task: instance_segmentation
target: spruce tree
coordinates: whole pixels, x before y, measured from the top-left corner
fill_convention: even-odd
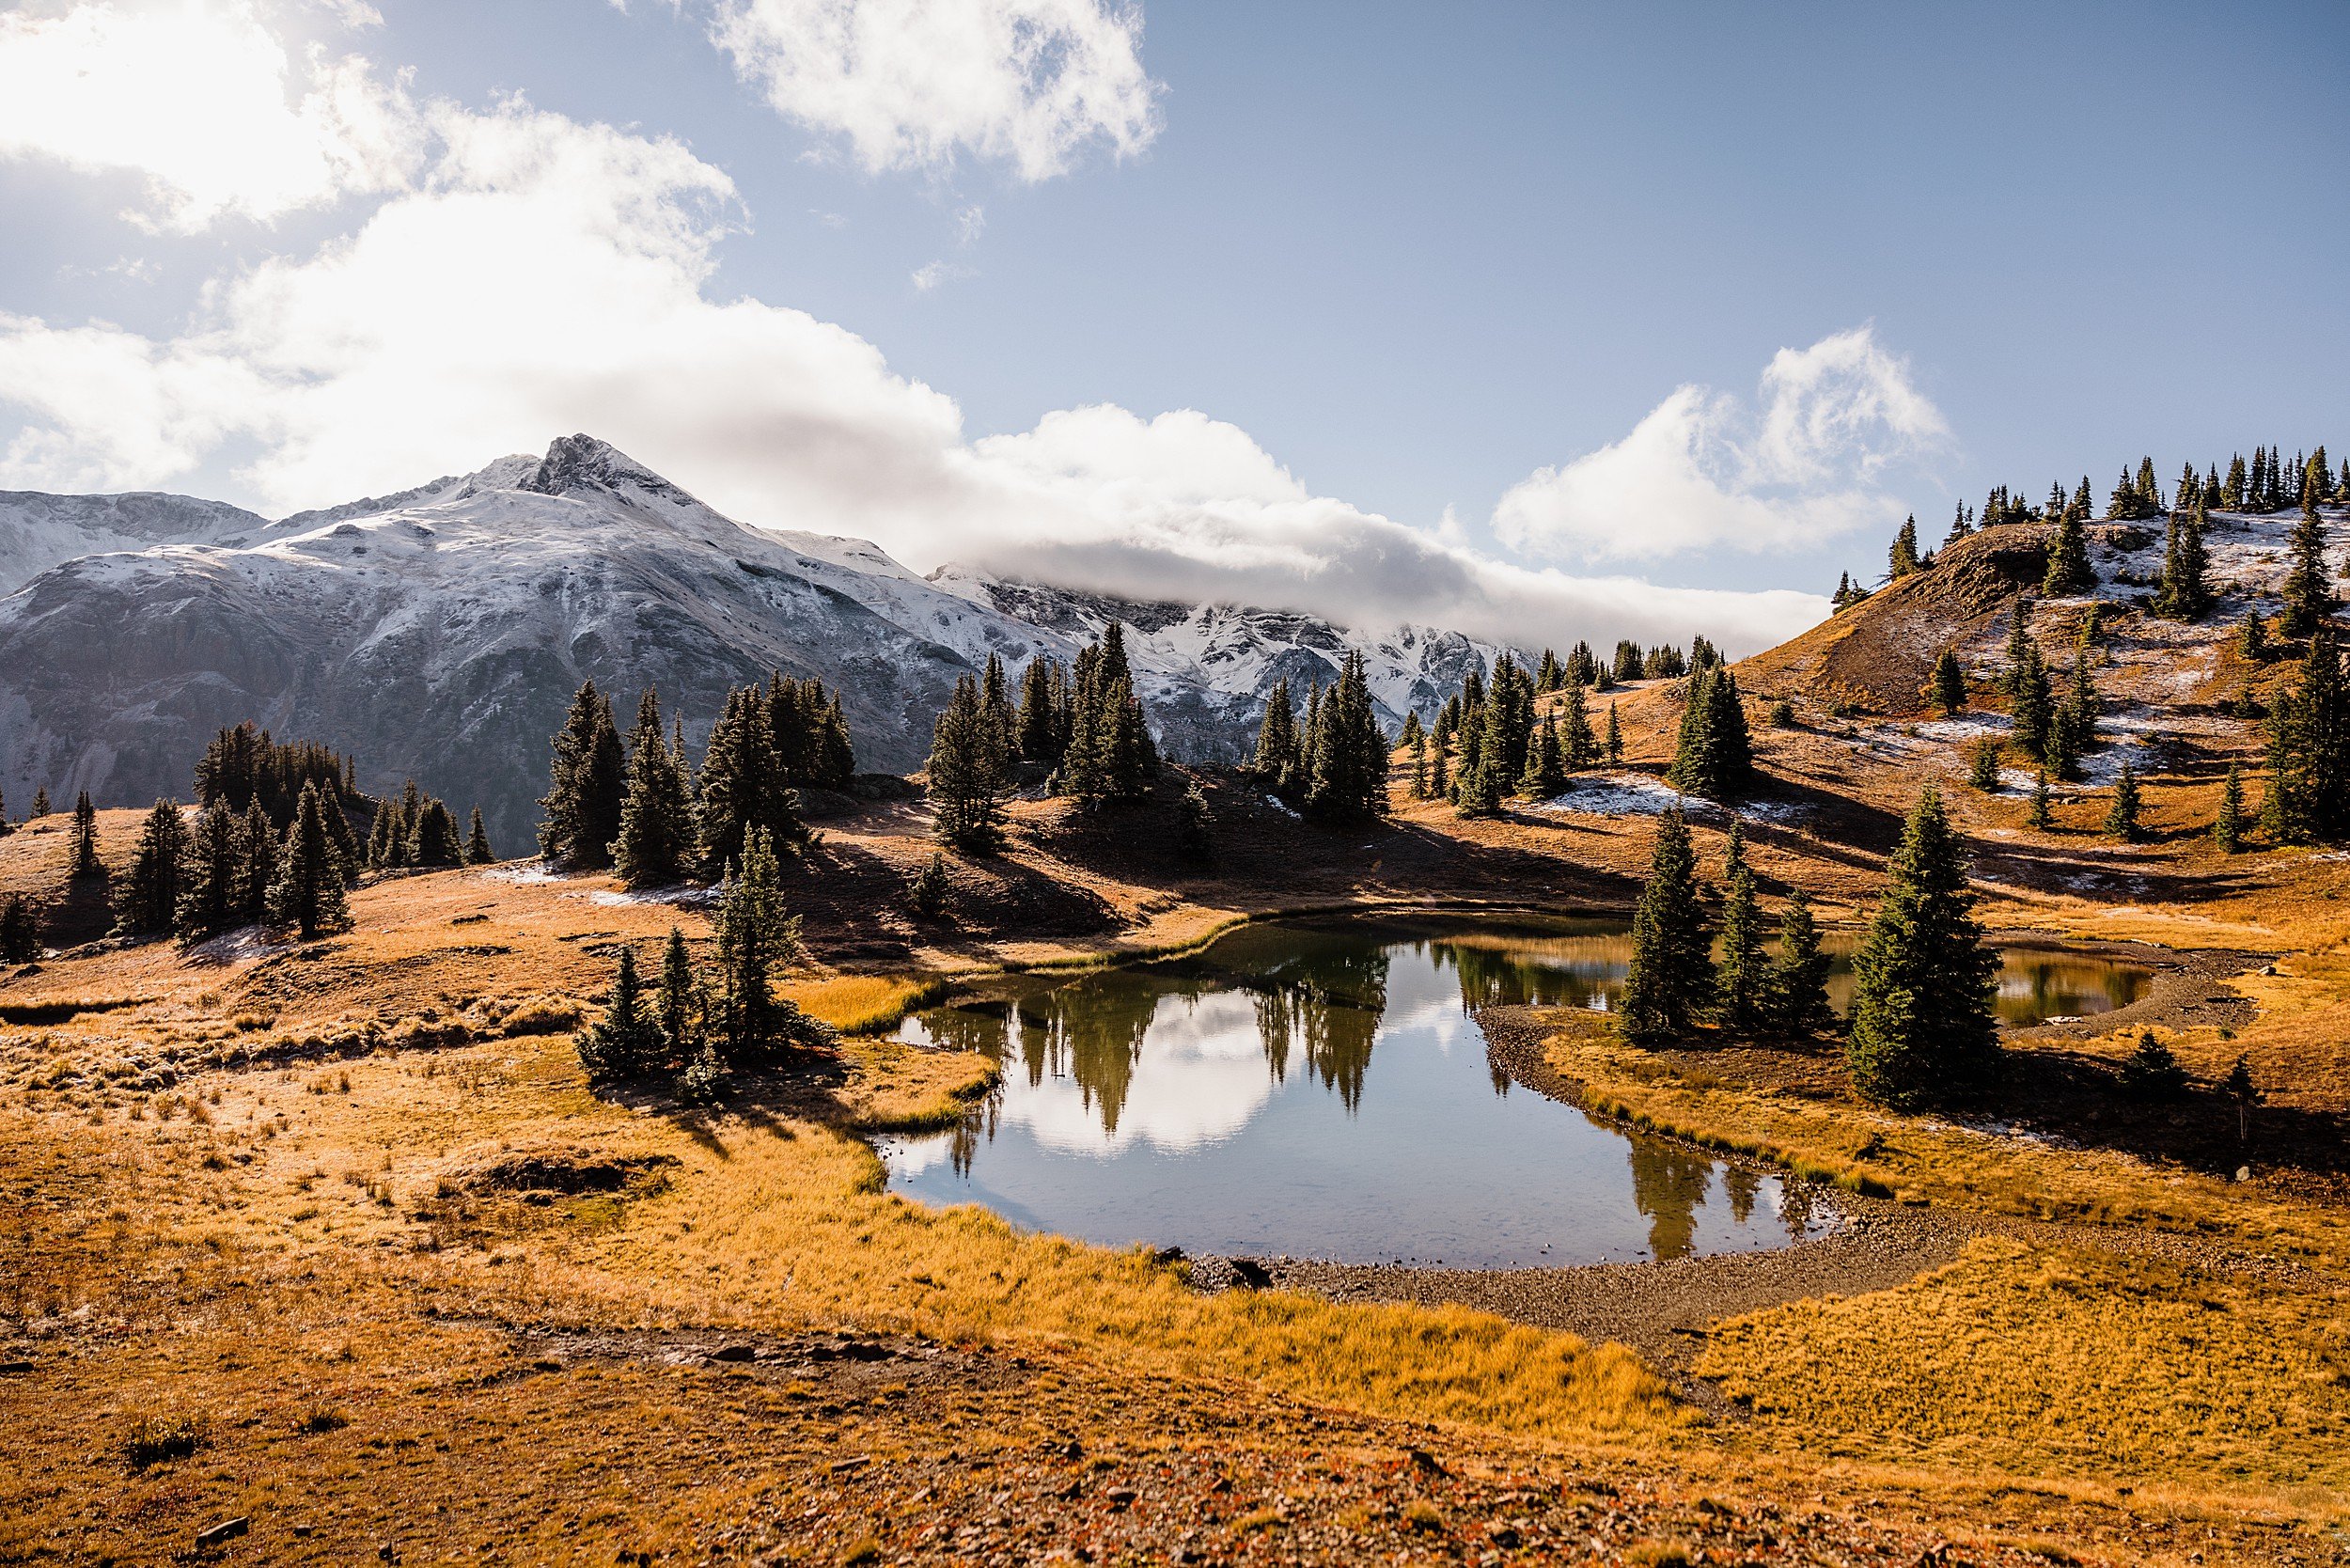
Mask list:
[[[1287,678],[1277,678],[1267,698],[1251,769],[1276,793],[1291,792],[1297,787],[1300,750],[1295,712]]]
[[[240,819],[224,799],[216,799],[199,811],[187,859],[186,871],[175,917],[176,931],[187,941],[197,942],[246,923],[240,885],[243,870]]]
[[[1632,953],[1620,1004],[1619,1028],[1627,1040],[1644,1043],[1684,1036],[1715,1000],[1716,982],[1696,874],[1696,863],[1684,814],[1676,807],[1660,817],[1651,870],[1635,915]]]
[[[577,1053],[591,1079],[634,1079],[645,1075],[656,1066],[662,1052],[661,1027],[649,1009],[633,946],[622,946],[613,984],[605,999],[605,1016],[575,1036]]]
[[[927,919],[939,919],[946,912],[951,893],[951,883],[943,852],[935,850],[908,884],[908,899],[916,913]]]
[[[1920,570],[1919,549],[1915,516],[1908,516],[1897,534],[1888,553],[1890,578],[1897,580]]]
[[[1933,685],[1935,701],[1947,715],[1955,715],[1966,706],[1966,684],[1964,671],[1952,649],[1945,647],[1938,655],[1933,672]]]
[[[2105,824],[2107,834],[2125,841],[2138,841],[2142,836],[2140,814],[2142,804],[2140,788],[2134,767],[2125,762],[2120,771]]]
[[[2191,510],[2172,513],[2163,574],[2155,604],[2157,612],[2172,619],[2190,621],[2201,619],[2210,609],[2213,596],[2208,580],[2208,553],[2204,539],[2207,515],[2200,495]]]
[[[2068,510],[2050,541],[2041,592],[2049,597],[2068,597],[2092,591],[2097,580],[2089,558],[2083,524]]]
[[[472,808],[463,861],[468,865],[484,865],[495,863],[495,856],[491,845],[480,808],[478,805]]]
[[[1721,803],[1739,799],[1749,786],[1752,772],[1750,737],[1734,676],[1726,666],[1711,666],[1690,679],[1676,749],[1668,778],[1677,790]]]
[[[774,972],[777,966],[804,956],[797,917],[786,915],[776,858],[766,829],[754,826],[746,836],[743,856],[729,870],[715,919],[718,973],[717,1036],[727,1064],[737,1069],[767,1065],[785,1050],[828,1044],[832,1032],[774,992]],[[971,711],[976,721],[979,712],[976,683],[967,675],[963,681],[972,686]]]
[[[2085,649],[2076,660],[2072,681],[2065,698],[2054,713],[2043,758],[2059,777],[2071,780],[2079,778],[2079,759],[2098,744],[2098,725],[2101,704],[2089,670],[2089,656]]]
[[[1417,801],[1430,798],[1428,773],[1428,742],[1425,732],[1416,732],[1409,736],[1407,744],[1411,754],[1411,797]]]
[[[427,797],[411,829],[407,849],[407,863],[419,868],[433,869],[453,867],[462,863],[463,849],[455,819],[444,802],[435,797]]]
[[[1716,975],[1716,1017],[1724,1028],[1743,1036],[1761,1028],[1769,1009],[1769,976],[1763,954],[1763,938],[1751,871],[1741,863],[1730,873],[1723,915],[1722,949]]]
[[[0,962],[14,964],[37,963],[43,953],[38,918],[24,895],[13,893],[0,901]]]
[[[1979,737],[1970,753],[1969,763],[1969,783],[1974,789],[1985,793],[1996,792],[1998,787],[2004,747],[2000,738],[1994,734]]]
[[[1196,867],[1211,867],[1215,861],[1214,813],[1198,781],[1194,779],[1187,782],[1184,792],[1178,802],[1177,818],[1177,854],[1183,860]]]
[[[2040,831],[2049,831],[2053,825],[2049,773],[2044,765],[2036,773],[2028,818],[2029,826]]]
[[[274,923],[295,928],[303,941],[347,928],[346,870],[326,824],[324,804],[315,782],[306,784],[279,854],[276,875],[268,891],[268,915]]]
[[[1433,800],[1448,800],[1452,796],[1451,782],[1448,776],[1448,751],[1440,740],[1431,752],[1429,778],[1426,798]]]
[[[2243,792],[2240,764],[2231,762],[2224,785],[2219,807],[2213,825],[2213,839],[2216,847],[2223,854],[2233,855],[2240,850],[2243,832]]]
[[[1590,768],[1600,758],[1600,745],[1592,730],[1583,684],[1578,682],[1569,683],[1559,707],[1563,721],[1559,728],[1558,743],[1561,767],[1570,773]]]
[[[618,833],[611,846],[615,872],[624,886],[634,889],[671,886],[682,880],[696,849],[688,808],[684,760],[671,750],[655,693],[649,688],[642,696],[635,723],[628,739],[628,785]]]
[[[2047,759],[2056,712],[2048,671],[2036,645],[2027,643],[2022,663],[2010,670],[2011,729],[2015,744],[2027,754],[2043,762]]]
[[[1856,1087],[1867,1097],[1902,1109],[1980,1088],[1997,1076],[1999,1054],[1991,1005],[1992,980],[1998,962],[1973,916],[1961,844],[1950,825],[1937,790],[1929,783],[1921,792],[1888,867],[1888,886],[1855,965],[1855,999],[1847,1058]]]
[[[673,926],[666,943],[651,1011],[657,1034],[658,1065],[686,1066],[704,1053],[708,997],[695,973],[688,946],[680,928]]]
[[[37,820],[51,814],[52,808],[51,800],[45,786],[37,788],[31,806],[27,821]]]
[[[2269,639],[2267,624],[2256,607],[2248,607],[2238,636],[2238,650],[2248,662],[2257,666],[2268,662],[2274,651]]]
[[[554,866],[572,870],[599,870],[610,863],[609,847],[618,831],[625,785],[625,760],[609,703],[591,680],[584,682],[575,695],[563,726],[554,738],[550,791],[540,803],[546,816],[539,833],[541,853]]]
[[[108,873],[99,855],[95,808],[86,791],[78,792],[73,811],[68,860],[68,874],[70,879],[104,879]]]
[[[1778,946],[1771,960],[1767,986],[1771,1028],[1784,1038],[1804,1038],[1830,1027],[1835,1020],[1825,986],[1832,960],[1822,950],[1820,936],[1807,896],[1800,889],[1792,892],[1782,912]]]
[[[1022,760],[1050,771],[1058,765],[1066,740],[1066,708],[1065,673],[1058,661],[1044,655],[1032,658],[1023,673],[1017,725],[1017,748]]]
[[[1567,782],[1561,743],[1554,713],[1546,713],[1533,744],[1529,746],[1527,768],[1521,781],[1521,792],[1535,800],[1548,800],[1562,792]]]
[[[2337,603],[2326,570],[2325,526],[2313,502],[2306,501],[2287,544],[2292,561],[2283,588],[2284,610],[2279,630],[2288,638],[2308,637],[2332,612]]]
[[[2188,1082],[2187,1074],[2167,1043],[2161,1041],[2151,1029],[2142,1031],[2138,1043],[2130,1055],[2122,1061],[2117,1074],[2117,1086],[2125,1096],[2141,1100],[2159,1101],[2174,1099],[2184,1092]]]
[[[129,867],[114,893],[115,934],[128,936],[155,936],[168,934],[173,929],[185,885],[190,836],[177,803],[159,799],[144,821]]]
[[[2337,840],[2350,837],[2350,681],[2345,680],[2341,647],[2330,625],[2321,622],[2313,635],[2298,682],[2278,696],[2269,724],[2270,800],[2267,814],[2274,821],[2263,823],[2281,841]]]
[[[252,800],[241,821],[238,840],[239,870],[236,897],[243,924],[258,923],[269,918],[269,894],[277,877],[281,845],[280,835],[258,796]]]
[[[1360,821],[1384,815],[1386,805],[1387,745],[1377,722],[1368,686],[1366,665],[1360,652],[1350,652],[1343,662],[1340,681],[1317,710],[1308,760],[1305,806],[1309,812],[1336,821]],[[1499,700],[1489,704],[1489,713],[1503,712]]]
[[[2240,1054],[2233,1063],[2222,1092],[2237,1107],[2239,1114],[2239,1146],[2248,1142],[2249,1120],[2251,1112],[2265,1100],[2265,1095],[2256,1085],[2248,1066],[2248,1056]]]
[[[1616,702],[1611,701],[1608,706],[1604,746],[1606,761],[1612,766],[1621,763],[1624,748]]]
[[[979,685],[968,676],[961,678],[934,726],[933,743],[928,764],[928,791],[933,812],[933,833],[942,842],[968,853],[991,853],[1002,843],[1002,799],[1006,784],[1004,749],[1000,731],[984,713]]]

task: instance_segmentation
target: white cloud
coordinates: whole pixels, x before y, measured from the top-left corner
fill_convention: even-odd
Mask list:
[[[1063,173],[1087,150],[1099,145],[1120,158],[1142,151],[1156,135],[1158,86],[1140,65],[1140,8],[1113,0],[712,0],[711,37],[779,113],[821,133],[841,136],[867,171],[944,169],[964,155],[1008,164],[1031,183]]]
[[[912,272],[911,281],[917,291],[929,292],[952,280],[976,275],[969,268],[942,259],[935,259]]]
[[[983,207],[974,204],[960,210],[956,217],[958,243],[967,247],[978,241],[985,228],[985,214]]]
[[[1757,408],[1700,386],[1679,387],[1620,441],[1559,467],[1543,467],[1505,494],[1496,510],[1494,525],[1501,540],[1529,553],[1589,560],[1651,558],[1723,546],[1753,553],[1815,545],[1865,527],[1897,522],[1906,509],[1885,485],[1893,468],[1929,453],[1950,437],[1939,411],[1913,385],[1906,363],[1882,347],[1866,325],[1825,338],[1804,350],[1780,349],[1762,374]]]
[[[415,119],[402,93],[379,85],[357,60],[322,62],[303,71],[310,90],[290,102],[293,71],[285,51],[246,5],[225,0],[133,11],[103,3],[83,4],[56,16],[0,15],[0,157],[54,159],[87,172],[130,171],[145,178],[150,210],[131,216],[190,232],[229,214],[265,220],[350,194],[392,189],[412,171],[418,149]]]
[[[1695,591],[1518,567],[1311,492],[1239,428],[1187,410],[1147,418],[1113,405],[1058,411],[1025,432],[969,441],[952,399],[892,372],[871,343],[797,310],[710,293],[717,246],[744,216],[729,178],[674,141],[574,121],[513,99],[481,111],[437,102],[410,106],[417,136],[414,171],[346,235],[214,280],[193,320],[170,336],[0,314],[0,401],[22,417],[0,449],[0,486],[71,490],[164,487],[237,456],[243,500],[286,510],[398,489],[578,430],[603,436],[746,523],[871,537],[920,570],[952,559],[1114,592],[1278,604],[1375,628],[1409,619],[1531,644],[1707,634],[1737,651],[1778,639],[1824,612],[1815,596]],[[1794,419],[1782,445],[1797,451],[1818,422]]]

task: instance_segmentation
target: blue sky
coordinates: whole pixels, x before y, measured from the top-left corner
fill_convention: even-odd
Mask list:
[[[1445,619],[1512,636],[1716,632],[1748,645],[1803,623],[1840,568],[1875,572],[1902,510],[1938,537],[1956,497],[2112,472],[2147,452],[2163,475],[2261,443],[2350,445],[2344,206],[2350,12],[2339,8],[1152,4],[1137,11],[1080,0],[506,0],[497,5],[73,3],[0,12],[0,86],[41,84],[0,122],[0,482],[23,488],[183,488],[282,510],[462,469],[574,426],[604,434],[747,521],[876,537],[920,570],[955,557],[1116,587],[1284,601],[1359,619]],[[186,79],[160,90],[126,65],[169,30]],[[190,150],[182,127],[215,113],[250,125]],[[159,126],[124,128],[119,105],[162,100]],[[984,44],[1027,36],[1051,48],[993,59]],[[826,39],[863,25],[862,53],[830,58]],[[110,71],[146,88],[105,100]]]

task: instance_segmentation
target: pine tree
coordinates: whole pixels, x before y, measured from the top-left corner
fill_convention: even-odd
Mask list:
[[[276,875],[268,891],[268,915],[275,924],[293,926],[304,941],[349,927],[345,867],[326,825],[324,803],[315,783],[306,784],[278,857]]]
[[[1946,646],[1938,655],[1933,672],[1933,684],[1935,701],[1947,715],[1955,715],[1966,706],[1966,685],[1965,674],[1953,650]]]
[[[2144,518],[2159,515],[2165,510],[2165,504],[2150,457],[2143,457],[2134,485],[2138,503],[2138,517]]]
[[[462,863],[463,849],[455,819],[444,801],[428,796],[411,830],[407,850],[407,862],[415,867],[432,869],[453,867]]]
[[[2248,490],[2248,471],[2243,458],[2237,453],[2232,458],[2226,478],[2222,481],[2220,510],[2232,512],[2245,511]]]
[[[2044,765],[2036,773],[2028,819],[2029,825],[2038,831],[2049,831],[2053,825],[2051,804],[2049,772]]]
[[[1350,652],[1343,662],[1340,681],[1317,710],[1307,770],[1306,809],[1315,814],[1337,821],[1359,821],[1384,815],[1386,806],[1387,745],[1378,725],[1368,686],[1366,665],[1360,652]],[[1502,713],[1501,701],[1489,703],[1489,713]]]
[[[916,913],[926,918],[935,920],[945,915],[951,893],[951,883],[943,852],[934,850],[930,858],[908,883],[908,898]]]
[[[1428,741],[1425,732],[1412,734],[1407,741],[1411,756],[1411,797],[1417,801],[1430,798],[1428,772]]]
[[[1612,700],[1608,706],[1604,745],[1606,761],[1612,766],[1621,764],[1624,747],[1616,704]]]
[[[1808,897],[1800,889],[1792,892],[1782,912],[1778,940],[1766,980],[1771,1029],[1784,1038],[1804,1038],[1830,1027],[1835,1020],[1825,986],[1832,960],[1824,952]]]
[[[684,760],[671,750],[655,693],[649,688],[641,698],[636,721],[628,739],[628,788],[612,853],[615,870],[623,886],[634,889],[671,886],[682,880],[696,849],[688,808]]]
[[[1973,527],[1968,518],[1965,503],[1961,501],[1955,504],[1953,523],[1945,540],[1944,548],[1948,549],[1950,544],[1973,533]]]
[[[240,917],[244,924],[258,923],[269,918],[269,893],[277,877],[281,845],[280,835],[258,796],[252,800],[241,821],[238,838],[239,870],[236,895]]]
[[[935,722],[928,776],[928,791],[933,812],[933,832],[942,842],[968,853],[991,853],[1002,843],[1002,800],[1005,785],[1005,760],[1001,730],[984,714],[979,687],[969,675],[959,679],[948,705]]]
[[[2009,674],[2011,700],[2011,730],[2016,745],[2028,755],[2045,762],[2055,724],[2056,711],[2049,674],[2036,644],[2026,644],[2021,665],[2011,667]]]
[[[2213,831],[2214,843],[2222,854],[2232,855],[2240,850],[2243,831],[2243,790],[2240,765],[2231,761]]]
[[[167,935],[173,929],[185,884],[190,836],[179,807],[169,800],[158,800],[145,820],[129,866],[115,893],[115,933],[126,936]]]
[[[2175,1099],[2187,1088],[2187,1074],[2173,1053],[2151,1029],[2142,1031],[2138,1043],[2130,1055],[2122,1061],[2117,1074],[2118,1087],[2124,1095],[2139,1100],[2157,1101]]]
[[[1913,514],[1906,518],[1889,549],[1889,576],[1896,580],[1921,570],[1916,519]]]
[[[1724,1028],[1742,1035],[1752,1034],[1762,1025],[1769,1008],[1769,977],[1763,955],[1763,938],[1751,871],[1741,863],[1730,873],[1723,916],[1721,952],[1716,975],[1716,1017]]]
[[[27,821],[37,820],[51,814],[52,807],[47,789],[43,786],[38,788],[32,802]]]
[[[2249,1120],[2251,1112],[2265,1100],[2265,1095],[2256,1085],[2248,1066],[2248,1057],[2240,1054],[2233,1064],[2223,1090],[2224,1094],[2239,1109],[2239,1147],[2248,1142]]]
[[[1982,1086],[1996,1076],[1999,1059],[1990,985],[1998,962],[1975,920],[1960,842],[1950,825],[1937,790],[1929,783],[1921,792],[1888,867],[1888,883],[1855,966],[1855,997],[1847,1059],[1856,1088],[1868,1097],[1902,1109]]]
[[[2002,741],[1996,735],[1985,735],[1978,738],[1970,753],[1969,765],[1969,782],[1971,787],[1984,793],[1995,792],[1998,787],[2004,748]]]
[[[625,786],[625,761],[608,701],[588,680],[577,691],[563,726],[554,739],[550,791],[540,802],[546,818],[540,830],[540,852],[553,865],[572,870],[599,870],[610,863],[609,847],[618,831]]]
[[[472,808],[463,861],[468,865],[481,865],[494,864],[496,858],[491,845],[480,808],[478,805]]]
[[[1183,861],[1198,867],[1212,866],[1215,860],[1214,812],[1196,778],[1188,782],[1184,792],[1178,802],[1177,829],[1177,853]]]
[[[1266,700],[1252,765],[1257,776],[1277,793],[1294,790],[1298,782],[1299,745],[1295,713],[1289,683],[1285,677],[1277,679]]]
[[[2208,554],[2204,537],[2208,515],[2199,495],[2191,510],[2172,513],[2163,574],[2155,604],[2158,614],[2186,622],[2201,619],[2210,609],[2213,596],[2208,580]]]
[[[2322,622],[2313,634],[2298,682],[2278,697],[2271,717],[2269,745],[2271,812],[2281,841],[2337,840],[2350,837],[2350,681],[2345,680],[2341,647],[2330,625]]]
[[[718,972],[717,1035],[727,1064],[737,1069],[770,1064],[783,1050],[828,1044],[832,1032],[774,992],[774,970],[780,964],[803,957],[798,917],[786,916],[776,858],[767,830],[754,826],[746,836],[742,859],[730,868],[715,920]],[[979,713],[977,684],[966,675],[962,683],[971,686],[971,711],[976,723]]]
[[[37,963],[43,954],[38,917],[23,894],[9,894],[0,902],[0,962],[14,964]]]
[[[1591,729],[1584,687],[1580,682],[1570,682],[1559,708],[1564,718],[1559,731],[1559,759],[1562,769],[1571,772],[1588,769],[1599,760],[1600,745]]]
[[[2059,777],[2071,780],[2079,778],[2079,758],[2098,744],[2098,723],[2101,706],[2089,668],[2089,656],[2085,649],[2076,660],[2072,681],[2065,698],[2053,715],[2043,758]]]
[[[645,1075],[655,1068],[662,1055],[662,1032],[648,1005],[633,946],[622,946],[613,984],[606,997],[604,1018],[575,1035],[576,1051],[591,1079],[634,1079]],[[666,739],[656,731],[656,744],[666,745]]]
[[[1561,743],[1554,713],[1545,714],[1533,745],[1529,746],[1527,767],[1521,781],[1521,792],[1535,800],[1548,800],[1562,792],[1567,782]],[[1588,742],[1588,720],[1585,736]]]
[[[1017,751],[1025,762],[1050,770],[1058,765],[1066,741],[1066,710],[1065,673],[1058,661],[1044,655],[1030,660],[1023,674],[1017,726]]]
[[[1696,863],[1684,815],[1676,807],[1660,817],[1651,870],[1635,915],[1632,953],[1620,1003],[1619,1028],[1627,1040],[1646,1043],[1684,1035],[1715,998],[1716,982],[1696,874]]]
[[[2107,834],[2125,841],[2138,841],[2142,836],[2140,814],[2142,803],[2140,787],[2134,767],[2125,762],[2120,771],[2105,824]]]
[[[1448,776],[1448,751],[1440,741],[1431,751],[1429,778],[1426,798],[1433,800],[1446,800],[1451,797],[1451,782]]]
[[[1551,649],[1545,647],[1541,656],[1535,684],[1537,694],[1547,694],[1560,689],[1564,682],[1562,668]]]
[[[682,1067],[704,1054],[708,997],[696,976],[687,945],[681,929],[674,925],[666,940],[652,1008],[652,1018],[658,1036],[656,1065],[672,1064]]]
[[[2300,517],[2287,541],[2292,562],[2283,588],[2284,611],[2279,628],[2287,638],[2309,637],[2332,612],[2337,603],[2326,571],[2325,525],[2313,503],[2305,501]]]
[[[104,879],[108,873],[99,855],[95,808],[86,791],[78,793],[72,815],[71,834],[68,860],[68,874],[70,879]]]
[[[199,811],[187,858],[186,870],[175,916],[175,927],[184,939],[195,943],[245,923],[240,885],[243,870],[240,820],[224,800],[216,800]]]
[[[2047,564],[2040,590],[2048,597],[2067,597],[2092,591],[2097,579],[2090,561],[2082,521],[2068,512],[2059,524],[2048,548]]]
[[[2264,664],[2273,657],[2273,649],[2270,642],[2267,625],[2256,607],[2248,607],[2238,638],[2239,651],[2247,661],[2255,665]]]
[[[1735,801],[1747,790],[1751,777],[1751,741],[1734,676],[1727,666],[1714,666],[1690,678],[1674,759],[1667,777],[1678,791],[1721,802]]]

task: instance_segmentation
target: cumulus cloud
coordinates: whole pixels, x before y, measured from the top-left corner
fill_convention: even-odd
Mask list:
[[[855,161],[869,172],[945,169],[965,155],[1006,165],[1032,183],[1064,173],[1087,150],[1099,147],[1120,158],[1142,151],[1157,134],[1159,87],[1140,62],[1141,14],[1138,7],[1104,0],[713,0],[709,14],[711,38],[777,112],[822,133],[842,137]]]
[[[376,82],[358,60],[329,62],[306,71],[309,90],[293,102],[292,64],[247,4],[198,2],[172,8],[131,10],[107,3],[82,4],[57,15],[0,14],[0,158],[54,160],[91,172],[129,171],[145,179],[148,204],[131,215],[159,227],[190,233],[230,214],[262,220],[352,194],[388,190],[407,179],[420,154],[417,127],[403,93]]]
[[[1057,411],[1026,431],[971,440],[950,397],[893,371],[866,339],[795,309],[712,293],[717,248],[744,220],[731,180],[674,140],[579,122],[514,98],[479,110],[436,101],[402,105],[415,129],[414,160],[350,231],[305,254],[277,255],[213,281],[193,319],[169,335],[0,314],[0,401],[20,417],[0,449],[0,486],[76,490],[164,487],[237,454],[243,499],[284,511],[395,490],[578,430],[603,436],[744,523],[870,537],[921,571],[949,561],[1137,596],[1272,604],[1374,628],[1411,619],[1528,644],[1707,634],[1735,651],[1772,642],[1824,613],[1816,596],[1678,589],[1497,562],[1467,545],[1314,494],[1238,427],[1186,410],[1148,417],[1110,405]],[[1780,445],[1799,452],[1834,417],[1791,420]]]
[[[1828,337],[1806,349],[1781,349],[1765,368],[1754,404],[1696,385],[1679,387],[1621,440],[1562,466],[1542,468],[1503,494],[1493,522],[1501,540],[1529,553],[1587,560],[1651,558],[1722,547],[1758,553],[1814,545],[1902,517],[1904,506],[1885,485],[1894,468],[1928,454],[1949,439],[1939,412],[1914,385],[1905,361],[1885,349],[1866,325]]]

